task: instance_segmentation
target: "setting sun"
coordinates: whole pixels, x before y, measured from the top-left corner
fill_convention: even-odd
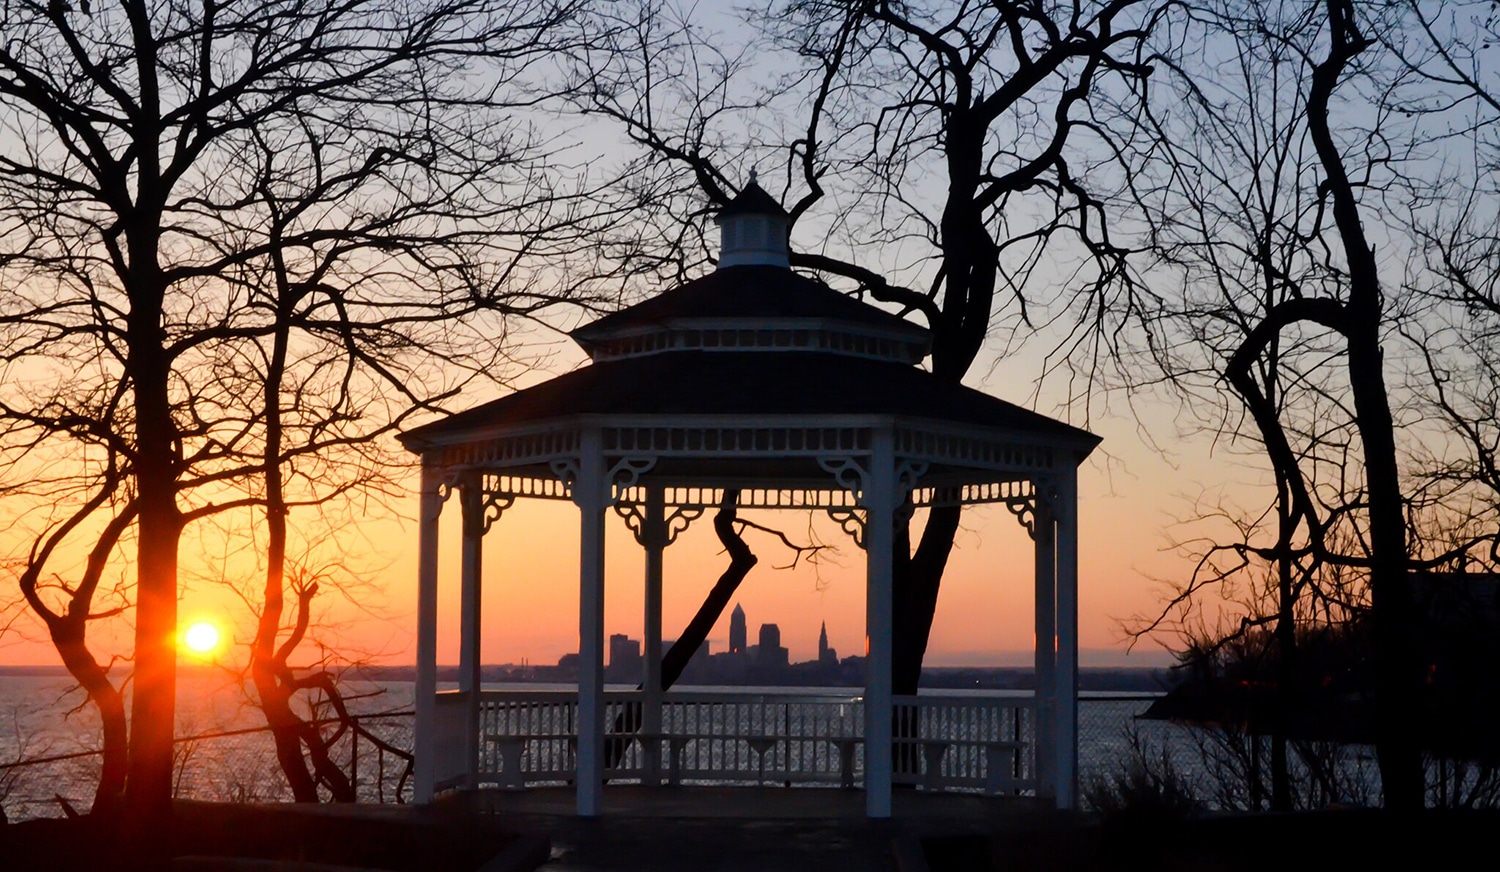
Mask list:
[[[220,637],[219,631],[213,624],[205,622],[199,622],[190,626],[184,633],[183,640],[185,647],[191,651],[200,654],[206,654],[212,651],[219,645]]]

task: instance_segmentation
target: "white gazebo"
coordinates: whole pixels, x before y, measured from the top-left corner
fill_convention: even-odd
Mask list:
[[[754,751],[764,780],[769,762],[778,780],[864,786],[868,816],[889,817],[893,779],[909,777],[922,788],[1030,792],[1070,809],[1077,799],[1077,467],[1100,441],[1093,435],[918,369],[929,350],[928,331],[789,270],[786,212],[752,181],[719,216],[723,248],[717,271],[580,328],[571,334],[592,359],[587,367],[403,434],[403,444],[422,458],[416,704],[416,798],[424,803],[445,787],[522,786],[547,775],[576,784],[578,814],[599,815],[607,778],[677,781],[685,772],[707,781],[745,776],[731,761]],[[815,713],[816,699],[736,701],[738,714],[687,725],[677,691],[661,691],[662,551],[684,527],[733,488],[744,507],[826,511],[854,535],[867,554],[866,683],[862,696],[826,701],[827,718]],[[999,502],[1014,511],[1035,542],[1035,698],[953,716],[926,717],[946,703],[940,698],[892,696],[892,553],[897,517],[918,507]],[[491,524],[521,498],[570,500],[579,508],[581,533],[579,668],[576,694],[561,700],[480,690],[481,541]],[[646,553],[645,676],[639,696],[606,694],[604,683],[605,518],[611,509],[623,515]],[[462,527],[459,691],[437,693],[438,520],[445,500],[459,493]],[[893,746],[920,742],[923,772],[895,772]],[[611,717],[625,705],[638,705],[640,729],[623,738],[610,732]],[[716,743],[698,764],[688,760],[695,746]],[[968,723],[961,734],[920,724]],[[640,745],[626,762],[617,749],[626,741]]]

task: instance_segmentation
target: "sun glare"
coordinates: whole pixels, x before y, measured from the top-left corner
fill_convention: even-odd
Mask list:
[[[205,622],[198,622],[188,627],[183,636],[184,645],[191,651],[200,654],[206,654],[211,652],[219,645],[220,637],[219,631],[213,624]]]

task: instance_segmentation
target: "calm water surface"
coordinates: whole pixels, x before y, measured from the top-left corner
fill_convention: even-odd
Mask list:
[[[67,677],[0,676],[0,763],[90,751],[98,747],[98,717]],[[287,798],[267,734],[258,733],[178,743],[178,794],[183,796],[222,800],[274,800]],[[1135,719],[1149,701],[1087,699],[1080,705],[1080,767],[1083,778],[1117,765],[1129,751],[1132,724],[1151,742],[1164,745],[1190,774],[1195,762],[1186,728]],[[0,769],[0,800],[11,819],[62,814],[53,794],[61,795],[80,808],[87,808],[98,774],[98,757],[94,756],[14,769],[8,779]],[[177,735],[198,736],[263,727],[265,722],[236,675],[208,673],[184,676],[179,682]],[[351,706],[359,713],[411,711],[413,688],[411,682],[354,683],[346,686],[350,696],[363,696]],[[748,688],[706,688],[749,693],[856,695],[857,688]],[[372,722],[394,745],[410,748],[410,717]],[[374,781],[375,756],[367,749],[361,752],[361,781]],[[568,685],[495,685],[528,690],[571,690]],[[954,695],[994,695],[995,691],[942,691]],[[1027,696],[1023,693],[997,692],[1003,696]]]

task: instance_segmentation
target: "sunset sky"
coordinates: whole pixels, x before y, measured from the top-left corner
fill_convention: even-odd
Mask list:
[[[993,352],[973,365],[968,385],[1091,430],[1105,441],[1080,471],[1081,642],[1085,663],[1161,662],[1159,650],[1121,662],[1127,627],[1158,611],[1167,584],[1185,581],[1193,562],[1171,545],[1204,533],[1178,523],[1256,483],[1257,474],[1236,459],[1233,446],[1179,433],[1174,403],[1093,395],[1078,403],[1080,389],[1046,357],[1061,340],[1044,329],[1019,351]],[[318,639],[348,657],[386,664],[414,661],[416,553],[416,475],[407,476],[405,499],[367,508],[330,527],[310,514],[293,513],[293,525],[318,566],[333,567],[315,604]],[[549,663],[577,648],[577,512],[571,503],[520,502],[497,523],[487,540],[484,657],[486,663]],[[1012,663],[1032,646],[1032,545],[1003,506],[971,509],[944,581],[927,662],[936,665]],[[863,554],[822,515],[811,521],[819,539],[838,547],[817,565],[777,571],[792,555],[763,534],[748,536],[761,561],[735,597],[748,614],[752,634],[761,622],[776,622],[794,661],[814,656],[819,625],[826,621],[831,643],[845,655],[863,649]],[[253,595],[257,587],[257,517],[245,512],[224,529],[190,530],[182,545],[182,622],[215,622],[229,639],[221,656],[230,664],[243,659],[252,621],[250,607],[223,584],[226,578]],[[665,634],[670,638],[682,629],[725,564],[706,518],[667,552]],[[643,556],[618,518],[610,515],[605,632],[641,636]],[[527,385],[583,364],[583,357],[562,335],[581,319],[577,311],[559,310],[527,334],[532,350],[517,353],[544,365],[502,375],[510,384]],[[439,660],[457,661],[457,505],[445,511],[441,565],[442,618]],[[0,640],[0,664],[52,664],[58,660],[35,618],[22,613]],[[90,635],[101,657],[129,652],[131,626],[123,618],[94,624]],[[566,131],[590,150],[626,147],[620,137],[595,128],[596,119]],[[889,271],[920,259],[917,252],[859,251],[860,260]],[[811,523],[806,513],[750,516],[800,539]],[[793,242],[811,251],[820,245],[815,217],[797,227]],[[24,554],[28,542],[15,528],[0,533],[1,554]],[[724,648],[728,611],[709,639],[715,651]],[[698,12],[727,16],[731,4],[712,2]],[[1069,278],[1037,274],[1042,284],[1067,285]],[[123,561],[112,572],[126,582],[131,569]],[[1252,507],[1265,500],[1263,493],[1240,500]],[[995,318],[1014,317],[1005,300]],[[738,26],[726,16],[718,23],[729,31]]]
[[[1155,643],[1122,660],[1125,624],[1160,607],[1164,579],[1182,580],[1192,563],[1169,548],[1171,538],[1188,539],[1193,529],[1175,524],[1203,492],[1233,491],[1254,474],[1228,457],[1209,455],[1204,442],[1163,440],[1168,446],[1147,447],[1134,419],[1104,411],[1085,423],[1105,441],[1081,470],[1081,642],[1087,663],[1157,665],[1165,660]],[[485,541],[485,663],[551,663],[577,647],[578,510],[568,502],[520,501],[497,522]],[[309,518],[301,518],[303,536],[336,543],[341,567],[317,600],[318,639],[350,657],[381,663],[411,663],[414,658],[416,553],[415,476],[408,479],[412,496],[392,506],[399,518],[384,517],[372,507],[370,517],[318,536]],[[1021,663],[1032,644],[1032,543],[1004,506],[970,508],[942,589],[928,660],[931,665],[995,665]],[[806,540],[810,519],[818,540],[837,547],[816,564],[781,570],[793,554],[767,536],[750,531],[747,539],[761,560],[735,597],[747,612],[752,636],[762,622],[776,623],[794,661],[815,657],[818,628],[826,620],[831,644],[845,655],[863,649],[863,554],[822,514],[760,512],[745,516]],[[184,537],[182,622],[213,621],[230,637],[220,658],[227,664],[242,661],[251,626],[250,611],[216,579],[234,575],[247,587],[258,583],[254,562],[235,552],[254,553],[253,519],[247,516],[231,543],[195,534]],[[666,554],[665,636],[680,633],[725,564],[708,521],[702,518]],[[643,555],[618,517],[609,515],[606,632],[642,635]],[[457,662],[458,508],[451,500],[442,518],[440,662]],[[28,617],[0,642],[0,664],[55,664],[56,656]],[[975,370],[989,373],[989,381],[970,380],[976,387],[1025,403],[1031,362],[1023,358]],[[92,630],[102,652],[128,652],[129,626],[114,620]],[[531,374],[529,384],[578,364],[580,355],[557,355],[545,370]],[[714,651],[723,650],[728,632],[728,611],[709,638]],[[1163,412],[1157,429],[1170,438],[1173,419]]]

